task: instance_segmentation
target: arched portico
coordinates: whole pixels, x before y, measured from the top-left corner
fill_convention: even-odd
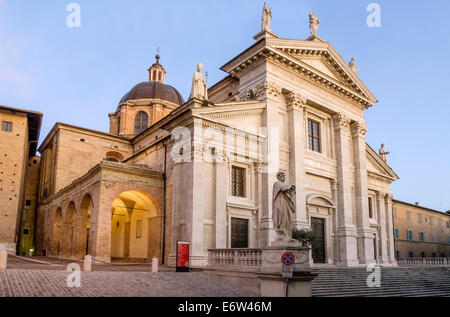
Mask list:
[[[111,212],[111,258],[118,259],[148,259],[161,256],[161,232],[162,224],[159,209],[153,197],[145,192],[137,190],[126,191],[117,196],[113,202]]]

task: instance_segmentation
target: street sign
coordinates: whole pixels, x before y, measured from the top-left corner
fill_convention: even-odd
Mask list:
[[[182,241],[177,241],[177,247],[176,268],[176,272],[189,272],[189,266],[190,242]]]
[[[281,259],[282,263],[287,266],[291,266],[295,261],[295,257],[293,253],[291,252],[286,252],[282,255]]]

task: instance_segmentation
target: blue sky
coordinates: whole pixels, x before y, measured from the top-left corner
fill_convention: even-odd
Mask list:
[[[154,61],[156,46],[161,48],[161,62],[168,71],[166,81],[177,88],[186,99],[189,95],[192,74],[198,61],[202,61],[211,84],[226,76],[218,67],[255,42],[252,38],[259,30],[263,0],[130,0],[126,1],[92,0],[67,1],[63,0],[0,0],[0,104],[36,110],[44,113],[41,140],[57,121],[105,131],[109,130],[107,113],[115,111],[118,101],[133,85],[147,79],[147,69]],[[267,3],[273,9],[272,30],[284,38],[306,39],[309,35],[308,10],[315,10],[321,22],[318,35],[332,44],[346,61],[355,56],[360,77],[380,101],[365,113],[368,126],[367,142],[377,151],[382,142],[390,152],[389,163],[401,178],[393,186],[395,198],[442,210],[450,210],[450,156],[448,120],[450,113],[449,51],[450,47],[450,2],[446,0],[420,1],[376,1],[381,7],[381,28],[369,28],[366,23],[367,15],[366,6],[373,1],[357,0],[272,0]],[[81,28],[68,28],[66,7],[73,1],[81,6]]]

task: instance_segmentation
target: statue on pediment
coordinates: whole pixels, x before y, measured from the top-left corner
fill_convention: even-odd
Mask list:
[[[273,227],[277,234],[277,241],[290,241],[292,238],[292,215],[296,210],[295,202],[293,196],[295,193],[295,185],[285,185],[285,179],[286,177],[284,172],[278,172],[277,177],[278,181],[274,183],[273,188],[272,218],[273,222]]]
[[[355,62],[355,58],[352,58],[349,63],[349,66],[351,70],[355,72],[355,74],[358,74],[358,70],[357,66]]]
[[[379,151],[379,155],[382,160],[387,163],[387,155],[391,153],[387,151],[386,151],[384,147],[384,144],[382,144],[380,149]]]
[[[320,21],[317,17],[316,13],[312,12],[310,12],[309,17],[310,21],[310,25],[311,35],[316,36],[317,34],[318,27],[320,23]]]
[[[197,69],[194,73],[192,85],[190,98],[197,98],[201,100],[206,100],[208,99],[207,90],[207,85],[205,80],[201,72],[203,67],[202,63],[198,63],[197,65]]]
[[[270,26],[272,15],[272,8],[269,9],[266,3],[264,3],[262,18],[261,29],[262,31],[269,30],[270,30]]]

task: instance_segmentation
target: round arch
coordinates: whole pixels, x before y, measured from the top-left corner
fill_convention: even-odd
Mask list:
[[[129,258],[130,259],[147,259],[161,256],[161,233],[162,225],[159,210],[154,198],[147,193],[139,190],[131,190],[123,192],[115,198],[112,205],[111,218],[112,216],[111,227],[111,257],[117,259]]]
[[[91,216],[93,209],[94,205],[92,197],[89,193],[85,193],[82,198],[76,218],[75,223],[75,231],[74,250],[74,254],[75,258],[81,258],[90,253],[89,236],[91,225]]]

